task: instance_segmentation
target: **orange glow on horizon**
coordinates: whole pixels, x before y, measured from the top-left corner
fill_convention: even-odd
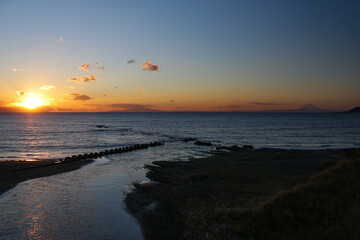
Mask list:
[[[30,110],[34,109],[41,106],[47,105],[47,102],[43,99],[41,97],[34,95],[36,94],[30,93],[27,96],[22,99],[20,99],[20,102],[15,104],[17,106],[23,107]]]

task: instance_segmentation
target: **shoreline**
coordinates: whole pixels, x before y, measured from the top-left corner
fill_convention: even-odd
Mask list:
[[[282,149],[239,149],[229,152],[219,152],[204,158],[180,162],[157,161],[145,166],[149,170],[147,176],[151,182],[143,183],[134,183],[134,190],[126,195],[125,204],[128,210],[137,220],[140,225],[145,239],[253,239],[250,230],[245,227],[251,217],[246,216],[265,204],[281,192],[289,191],[295,187],[306,183],[315,175],[335,165],[343,158],[359,154],[359,149],[296,150]],[[236,224],[243,225],[237,229]]]
[[[225,151],[218,151],[207,157],[178,162],[164,161],[156,161],[149,165],[145,165],[150,182],[144,183],[136,182],[134,190],[128,193],[124,201],[128,212],[136,218],[141,228],[145,239],[218,239],[225,236],[225,239],[251,239],[246,231],[243,235],[237,231],[229,221],[232,215],[231,211],[245,213],[265,204],[280,192],[288,191],[297,186],[305,183],[313,176],[326,169],[330,168],[345,157],[359,156],[359,149],[296,150],[284,149],[260,149],[238,148],[229,152]],[[80,160],[58,163],[51,161],[38,161],[34,162],[16,161],[6,161],[0,162],[0,197],[18,184],[31,179],[53,175],[75,170],[95,160],[89,159],[78,159]],[[243,218],[237,221],[244,222]]]
[[[103,151],[86,154],[73,155],[72,157],[66,157],[62,159],[58,160],[54,160],[34,161],[0,161],[0,196],[7,191],[14,187],[19,183],[27,180],[36,178],[49,176],[66,172],[76,170],[87,164],[92,162],[99,157],[111,154],[119,154],[147,148],[159,146],[164,144],[161,142],[151,142],[149,143],[141,144],[137,144],[120,148],[109,149]]]
[[[20,183],[32,179],[50,176],[71,171],[76,170],[87,164],[95,161],[90,159],[83,159],[79,160],[59,163],[55,163],[55,161],[0,161],[0,197],[7,192],[18,185]]]

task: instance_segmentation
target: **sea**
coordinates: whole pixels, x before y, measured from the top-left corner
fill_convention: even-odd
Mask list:
[[[127,193],[133,189],[133,183],[137,181],[147,181],[145,165],[159,160],[176,161],[186,161],[211,155],[219,146],[252,145],[256,148],[317,149],[349,148],[360,147],[360,114],[332,113],[311,114],[289,113],[0,113],[0,161],[13,160],[35,161],[40,160],[58,160],[69,156],[158,141],[165,145],[124,153],[104,156],[78,170],[56,175],[26,181],[0,196],[0,239],[143,239],[138,223],[126,210],[123,200]],[[205,142],[211,142],[212,146],[195,145],[193,141],[182,141],[186,138],[193,138]]]

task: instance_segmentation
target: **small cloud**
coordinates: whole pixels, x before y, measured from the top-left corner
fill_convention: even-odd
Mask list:
[[[106,66],[104,66],[98,67],[99,70],[104,71],[105,67]]]
[[[142,71],[159,71],[159,66],[151,63],[151,61],[148,61],[141,65],[142,69],[143,67]]]
[[[70,93],[71,96],[73,96],[73,100],[80,101],[86,101],[92,99],[91,97],[90,99],[90,97],[86,95],[82,95],[77,93]]]
[[[108,95],[103,95],[103,97],[106,97]]]
[[[150,105],[132,104],[108,104],[110,105],[105,105],[107,106],[116,109],[121,109],[125,111],[136,111],[134,112],[141,111],[147,111],[151,110],[152,106]]]
[[[119,87],[114,87],[116,89]]]
[[[73,89],[74,89],[74,86],[71,86],[68,88]]]
[[[286,105],[284,104],[279,103],[275,103],[259,102],[246,102],[246,104],[255,105],[270,106],[277,106]]]
[[[81,64],[83,65],[79,66],[79,69],[87,72],[91,72],[90,71],[89,67],[90,69],[90,64]]]
[[[135,92],[140,93],[141,93],[145,91],[145,89],[139,89]]]
[[[68,78],[67,81],[73,81],[79,83],[83,83],[83,84],[87,83],[91,81],[97,81],[96,77],[93,75],[90,75],[86,76],[78,77]]]
[[[40,87],[39,86],[39,90],[50,90],[54,88],[56,88],[52,85],[45,85]]]
[[[240,108],[243,106],[235,105],[228,105],[224,106],[220,105],[219,106],[215,106],[214,108],[218,108],[223,109],[223,108],[230,109],[228,108],[232,109],[235,109]]]
[[[135,59],[132,59],[128,61],[127,60],[127,64],[131,64],[135,63]]]
[[[169,100],[170,103],[174,103],[176,101],[174,100]]]
[[[61,36],[58,40],[58,42],[62,43],[63,42],[64,42],[63,36],[62,38]]]
[[[13,67],[12,70],[14,72],[20,72],[24,70],[20,68],[20,69]]]
[[[21,96],[25,95],[25,92],[23,91],[16,91],[17,95]]]

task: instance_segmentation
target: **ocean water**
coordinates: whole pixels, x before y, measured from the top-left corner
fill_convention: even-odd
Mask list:
[[[125,211],[123,200],[126,192],[131,191],[133,182],[146,180],[146,171],[143,166],[157,160],[186,160],[190,157],[200,157],[208,155],[218,146],[252,144],[255,148],[266,147],[299,148],[306,149],[360,147],[360,114],[251,114],[229,113],[72,113],[48,113],[44,114],[0,114],[0,160],[18,160],[57,159],[72,155],[92,152],[141,143],[156,141],[163,141],[165,145],[126,153],[105,156],[78,170],[52,176],[30,180],[20,184],[0,197],[0,239],[142,239],[141,232],[136,220]],[[181,140],[190,137],[212,142],[215,146],[198,146]]]
[[[85,153],[153,141],[162,141],[173,147],[165,158],[170,157],[182,159],[211,149],[206,147],[200,148],[190,143],[181,142],[182,138],[191,137],[206,141],[210,141],[215,145],[232,145],[253,144],[256,148],[265,147],[298,148],[319,148],[356,147],[360,146],[360,114],[253,114],[231,113],[44,113],[42,114],[0,114],[0,160],[23,159],[27,160],[50,159],[56,159],[77,154]],[[104,126],[99,128],[98,124]]]

